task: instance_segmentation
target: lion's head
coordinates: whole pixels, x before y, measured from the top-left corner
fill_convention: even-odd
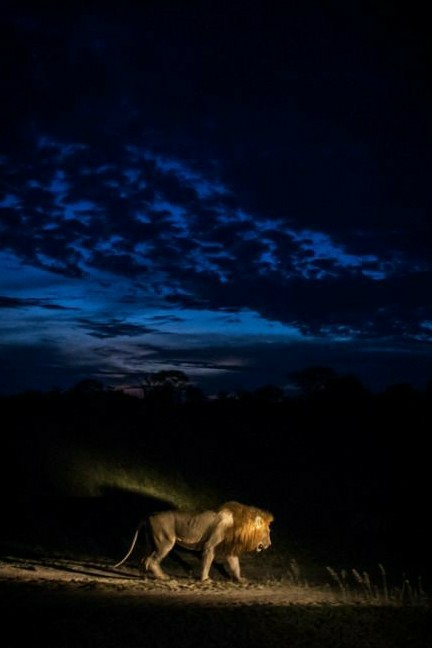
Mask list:
[[[236,555],[247,552],[260,551],[267,548],[271,545],[270,536],[270,524],[274,518],[270,512],[254,507],[245,505],[234,501],[230,501],[221,505],[218,510],[220,511],[227,510],[233,515],[233,526],[226,530],[225,537],[221,547],[222,551],[228,553]]]

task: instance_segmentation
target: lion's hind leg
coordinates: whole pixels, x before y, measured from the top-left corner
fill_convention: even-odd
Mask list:
[[[155,538],[156,549],[143,561],[144,563],[145,570],[152,572],[156,579],[165,580],[170,578],[162,569],[160,565],[162,561],[174,547],[175,543],[175,539],[170,539],[166,538],[162,541]]]

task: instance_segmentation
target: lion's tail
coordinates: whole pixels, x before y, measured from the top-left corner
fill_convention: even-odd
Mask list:
[[[125,563],[132,553],[135,547],[138,537],[140,531],[142,527],[146,525],[145,521],[141,523],[140,524],[136,530],[130,547],[127,553],[122,560],[115,564],[113,568],[116,568],[120,566],[124,563]]]

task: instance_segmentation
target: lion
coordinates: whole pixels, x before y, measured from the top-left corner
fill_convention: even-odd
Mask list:
[[[209,580],[210,569],[214,560],[225,562],[230,575],[238,582],[244,581],[240,567],[240,556],[247,552],[259,552],[271,547],[270,532],[270,525],[274,518],[270,512],[234,501],[223,503],[215,510],[206,510],[202,512],[192,513],[175,510],[160,512],[150,515],[147,521],[140,524],[135,532],[131,545],[125,557],[113,567],[117,568],[125,562],[133,552],[141,527],[146,524],[154,549],[151,554],[141,560],[146,571],[150,571],[157,579],[170,579],[161,567],[161,562],[177,544],[184,548],[200,552],[202,556],[200,578],[202,582]]]

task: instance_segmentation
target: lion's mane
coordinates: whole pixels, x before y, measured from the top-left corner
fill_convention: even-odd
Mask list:
[[[218,508],[218,511],[227,510],[231,512],[233,516],[233,526],[226,530],[224,540],[219,547],[220,551],[227,554],[238,555],[247,552],[252,552],[256,550],[260,542],[262,535],[262,528],[258,528],[256,523],[257,517],[262,519],[264,525],[268,527],[274,518],[270,512],[259,509],[259,508],[242,504],[235,501],[231,501],[223,504]]]

